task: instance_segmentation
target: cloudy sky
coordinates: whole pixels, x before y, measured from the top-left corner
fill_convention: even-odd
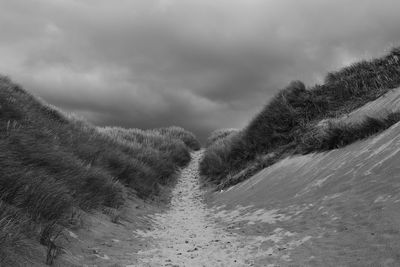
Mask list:
[[[321,80],[325,73],[360,59],[380,56],[392,47],[400,44],[400,0],[113,0],[0,0],[0,73],[7,75],[30,91],[65,110],[75,112],[100,125],[115,125],[143,128],[178,125],[193,131],[202,138],[216,128],[242,128],[248,121],[276,91],[295,79],[303,80],[309,86]]]

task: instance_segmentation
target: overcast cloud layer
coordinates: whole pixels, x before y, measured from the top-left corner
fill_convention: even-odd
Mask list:
[[[82,115],[96,124],[144,128],[178,125],[193,131],[203,138],[212,130],[219,128],[243,127],[248,121],[276,91],[295,79],[301,79],[309,85],[322,80],[325,73],[360,59],[380,56],[400,41],[400,0],[192,0],[0,0],[0,73],[8,75],[30,91],[59,107]]]

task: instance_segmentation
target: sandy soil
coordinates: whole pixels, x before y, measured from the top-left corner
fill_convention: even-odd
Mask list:
[[[192,155],[193,159],[190,165],[182,171],[178,182],[172,193],[172,200],[169,208],[166,212],[153,215],[151,219],[154,228],[150,231],[135,230],[135,236],[143,242],[149,242],[149,248],[138,253],[138,262],[131,266],[254,266],[254,255],[259,253],[258,248],[258,242],[257,238],[251,237],[245,237],[233,232],[225,222],[215,215],[215,211],[207,206],[204,202],[204,192],[200,189],[198,165],[202,152],[196,152]]]

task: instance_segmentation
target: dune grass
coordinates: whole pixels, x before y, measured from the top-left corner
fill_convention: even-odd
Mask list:
[[[257,164],[257,158],[273,153],[275,160],[268,160],[271,164],[281,157],[289,154],[318,151],[337,146],[341,146],[340,142],[347,144],[383,130],[396,121],[398,114],[392,114],[390,118],[381,121],[370,119],[360,125],[347,126],[337,125],[331,129],[329,134],[319,135],[314,140],[312,135],[318,122],[323,119],[336,117],[349,112],[381,96],[389,90],[400,86],[400,48],[395,48],[387,55],[382,58],[357,63],[327,75],[323,84],[307,88],[301,81],[295,81],[278,93],[249,123],[246,127],[237,134],[228,135],[208,146],[200,166],[201,173],[205,179],[219,185],[229,184],[225,180],[231,180],[240,181],[247,178],[257,170],[254,166],[264,167],[266,164]],[[363,134],[359,134],[355,132],[360,130]]]
[[[172,138],[180,140],[184,142],[186,146],[195,151],[200,149],[201,148],[201,144],[200,143],[197,139],[194,134],[180,127],[176,126],[170,126],[172,127],[167,127],[154,129],[154,131],[160,133],[161,135],[168,136]]]
[[[368,117],[364,120],[358,123],[329,122],[324,128],[317,128],[313,131],[311,130],[302,136],[299,144],[296,149],[296,153],[305,154],[318,151],[326,151],[343,147],[354,142],[373,135],[387,129],[396,123],[400,121],[400,112],[393,112],[382,118],[376,118]]]
[[[223,139],[230,135],[238,132],[238,130],[237,129],[229,128],[227,129],[219,129],[212,132],[207,139],[206,143],[206,147],[208,147],[215,143],[216,142],[221,139]]]
[[[72,214],[78,210],[89,212],[94,210],[117,209],[124,205],[129,190],[141,198],[152,198],[159,193],[159,185],[165,185],[174,180],[176,170],[190,161],[190,150],[199,148],[198,142],[194,135],[178,127],[174,127],[170,130],[147,130],[112,128],[98,128],[69,114],[64,113],[56,108],[33,96],[5,77],[0,77],[0,229],[0,261],[7,262],[8,251],[13,250],[13,244],[18,244],[27,239],[39,241],[41,234],[36,229],[51,225],[68,227]],[[50,231],[59,227],[51,227]],[[53,233],[47,233],[50,237]]]
[[[17,251],[19,247],[24,246],[23,240],[26,238],[28,230],[30,226],[30,220],[20,211],[16,208],[0,200],[0,266],[14,266],[13,258],[15,258],[18,256]]]

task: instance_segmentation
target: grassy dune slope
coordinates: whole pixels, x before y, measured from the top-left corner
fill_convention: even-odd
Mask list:
[[[322,85],[316,85],[308,89],[301,81],[294,81],[286,88],[280,91],[249,123],[245,128],[238,132],[218,140],[208,147],[200,166],[202,175],[208,180],[222,187],[237,183],[249,177],[261,169],[288,155],[295,153],[305,153],[336,148],[366,137],[389,127],[399,119],[398,114],[393,114],[388,118],[377,120],[372,119],[353,125],[336,124],[330,125],[324,134],[316,133],[316,126],[321,120],[345,114],[381,96],[389,90],[400,86],[400,48],[392,50],[389,54],[382,58],[357,63],[336,72],[329,73]],[[356,138],[351,136],[357,132]]]
[[[284,159],[261,171],[247,180],[222,192],[212,194],[213,201],[208,204],[215,205],[217,214],[231,223],[229,229],[238,234],[245,234],[265,240],[259,247],[268,251],[253,259],[255,266],[265,266],[269,264],[276,266],[400,266],[400,233],[399,229],[400,215],[400,175],[399,171],[400,149],[400,122],[385,131],[373,137],[352,144],[342,148],[320,153],[314,153],[306,155],[295,155]]]
[[[159,185],[167,184],[174,179],[175,171],[190,161],[189,151],[197,147],[198,142],[192,134],[178,127],[167,128],[147,131],[135,129],[107,128],[98,128],[74,117],[63,113],[31,95],[5,77],[0,77],[0,238],[0,265],[14,265],[12,261],[20,252],[27,243],[39,242],[51,250],[57,234],[64,227],[70,227],[76,223],[75,218],[79,211],[106,210],[116,210],[124,204],[129,191],[142,198],[151,198],[159,193]]]

